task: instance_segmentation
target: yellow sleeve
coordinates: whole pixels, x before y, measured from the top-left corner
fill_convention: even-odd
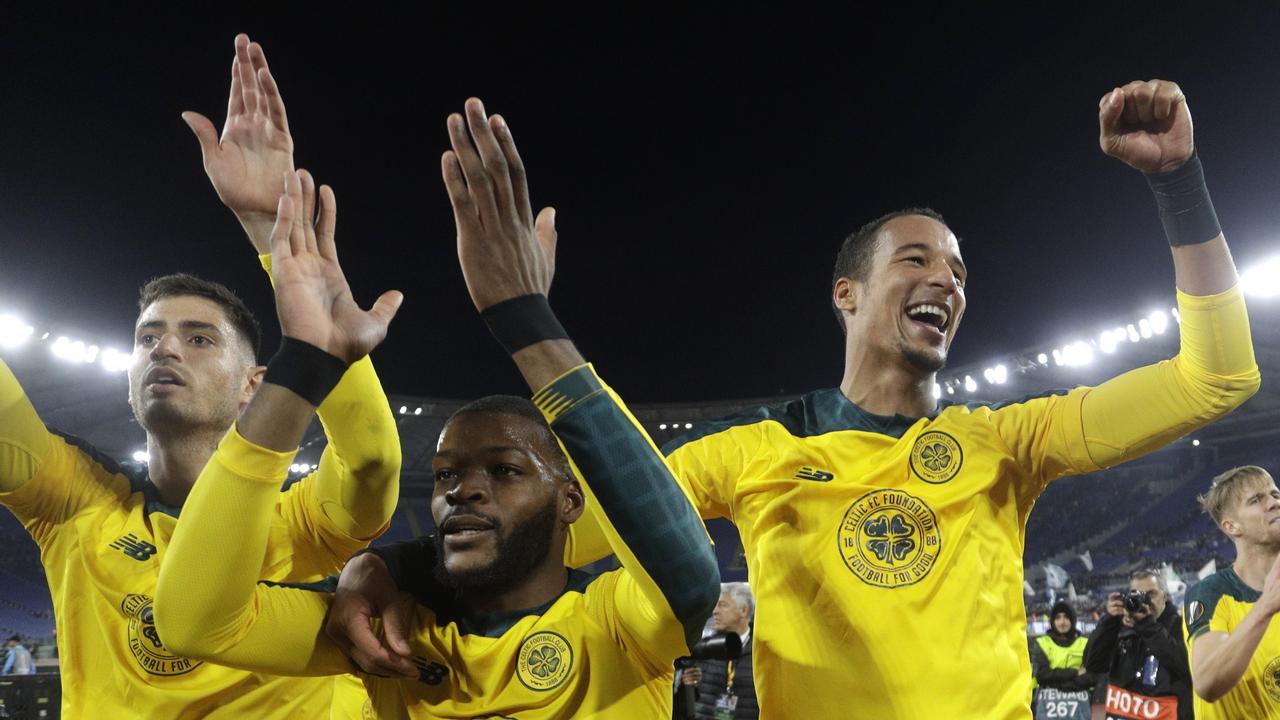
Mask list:
[[[534,395],[533,400],[548,420],[587,496],[587,503],[600,508],[601,529],[624,568],[615,585],[611,616],[616,633],[654,666],[667,669],[700,635],[704,623],[719,596],[719,571],[706,530],[656,447],[619,398],[586,364],[568,372]]]
[[[111,485],[126,482],[106,470],[83,452],[47,430],[10,368],[0,359],[0,503],[9,508],[38,542],[42,542],[55,527],[67,521],[82,509],[99,501],[117,496]]]
[[[388,400],[368,356],[350,366],[339,383],[316,411],[329,441],[315,473],[303,481],[314,485],[295,499],[313,501],[313,505],[299,504],[292,512],[305,519],[302,524],[290,526],[323,529],[331,535],[323,544],[337,547],[338,563],[385,531],[397,503],[401,455],[397,426]],[[271,255],[259,255],[260,263],[270,276]],[[304,517],[312,507],[320,509],[324,517],[311,520]],[[299,539],[303,543],[315,543],[314,535]]]
[[[249,443],[232,427],[192,488],[163,559],[155,596],[156,629],[170,650],[180,655],[253,671],[282,675],[326,675],[347,672],[351,665],[322,631],[329,594],[257,583],[281,486],[295,452],[279,453]]]
[[[1078,388],[1063,396],[1016,404],[991,412],[992,422],[1012,452],[1040,487],[1061,475],[1091,472],[1140,457],[1220,418],[1249,399],[1260,386],[1260,374],[1255,361],[1243,294],[1238,286],[1216,295],[1200,297],[1177,293],[1181,325],[1179,354],[1171,359],[1127,372],[1094,388]]]
[[[686,441],[682,438],[672,442],[676,447],[667,446],[666,460],[679,486],[701,518],[727,517],[733,520],[732,503],[738,479],[761,443],[761,424],[736,425],[726,424],[722,429],[714,422],[705,427],[713,432]],[[579,521],[571,526],[566,546],[565,563],[570,567],[581,567],[606,557],[612,552],[604,529],[605,521],[597,504],[591,504]]]

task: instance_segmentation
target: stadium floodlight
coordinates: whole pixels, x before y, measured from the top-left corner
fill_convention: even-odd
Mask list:
[[[1160,310],[1154,310],[1148,317],[1152,331],[1156,334],[1162,334],[1167,330],[1169,318],[1167,314]]]
[[[407,414],[408,411],[407,406],[402,405],[399,409],[399,414],[403,415]]]
[[[1041,365],[1048,366],[1048,355],[1042,352],[1037,355],[1037,360]]]
[[[1240,283],[1244,292],[1254,297],[1265,298],[1280,296],[1280,256],[1276,256],[1248,269],[1241,275]]]
[[[662,422],[659,426],[660,431],[661,430],[666,430],[667,428],[667,424]]]
[[[1201,444],[1199,439],[1192,439],[1192,446],[1197,447]]]
[[[994,368],[988,367],[983,370],[983,375],[986,380],[989,384],[994,384]]]
[[[1133,324],[1126,325],[1126,331],[1130,342],[1135,343],[1140,342],[1140,336],[1138,331]]]
[[[1054,348],[1052,352],[1053,359],[1056,366],[1061,366],[1065,364],[1063,352],[1062,349]]]
[[[935,382],[933,386],[933,397],[936,399],[940,398],[942,394],[942,389],[940,385]]]
[[[1094,354],[1092,346],[1087,343],[1081,341],[1077,341],[1066,346],[1063,350],[1063,364],[1074,367],[1086,365],[1092,362],[1094,358]]]
[[[693,426],[692,423],[685,423],[685,429],[692,429]]]
[[[953,395],[955,394],[955,389],[953,385],[948,384],[946,388],[948,394]]]
[[[99,355],[98,360],[103,367],[110,372],[121,372],[128,369],[131,359],[130,355],[117,350],[113,348],[107,348]]]
[[[149,462],[149,454],[145,451],[141,450],[139,451],[135,451],[132,455],[133,460],[137,462],[145,464]]]
[[[1099,337],[1099,348],[1103,353],[1110,354],[1115,352],[1117,346],[1118,340],[1115,334],[1110,330],[1104,330]],[[1122,333],[1121,338],[1124,338]]]
[[[421,415],[422,411],[422,407],[416,407],[413,414],[416,416]]]
[[[996,384],[1001,385],[1006,383],[1008,379],[1008,370],[1006,366],[1002,364],[997,364],[993,369],[993,382]]]
[[[1179,309],[1175,307],[1171,309],[1170,314],[1179,325],[1181,321],[1180,318],[1180,314]]]
[[[964,379],[964,387],[967,392],[972,393],[977,391],[978,386],[975,380],[970,376],[966,375]]]
[[[1152,337],[1154,333],[1150,321],[1146,318],[1140,319],[1138,326],[1140,334],[1143,339],[1148,339]]]
[[[17,347],[27,342],[35,329],[12,314],[0,315],[0,347]]]

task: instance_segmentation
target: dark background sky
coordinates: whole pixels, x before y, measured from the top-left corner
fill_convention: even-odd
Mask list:
[[[1172,272],[1152,202],[1141,177],[1097,150],[1096,104],[1102,93],[1129,80],[1159,77],[1179,81],[1190,100],[1197,140],[1224,229],[1242,266],[1280,250],[1280,10],[1270,2],[1248,12],[1219,2],[1192,14],[1163,7],[1076,7],[1063,13],[903,10],[881,16],[759,9],[550,12],[527,10],[380,9],[363,5],[348,16],[313,7],[262,15],[205,3],[182,12],[0,19],[0,309],[108,345],[129,342],[137,287],[150,276],[183,269],[229,283],[274,325],[268,285],[237,225],[210,190],[181,110],[199,109],[221,126],[235,31],[262,42],[288,106],[299,163],[335,187],[339,201],[338,248],[358,298],[368,303],[383,289],[402,288],[407,301],[376,359],[389,392],[461,398],[522,388],[516,372],[474,314],[457,269],[452,220],[438,172],[445,116],[473,94],[509,120],[529,170],[534,203],[557,206],[560,254],[553,303],[584,351],[626,398],[650,401],[725,399],[798,392],[840,381],[841,338],[828,309],[830,266],[842,236],[881,212],[924,203],[944,213],[959,236],[970,272],[968,315],[952,353],[953,364],[977,361],[1110,322],[1172,298]]]

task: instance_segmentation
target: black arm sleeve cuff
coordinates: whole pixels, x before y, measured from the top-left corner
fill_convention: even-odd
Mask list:
[[[494,336],[510,355],[522,349],[545,340],[565,339],[569,337],[551,309],[546,294],[530,294],[506,300],[483,310],[481,316]]]
[[[1150,187],[1156,199],[1160,217],[1167,239],[1171,246],[1197,244],[1209,241],[1221,234],[1221,229],[1206,185],[1202,166],[1197,154],[1193,154],[1183,165],[1167,173],[1146,175]]]
[[[344,361],[307,342],[285,336],[282,340],[280,348],[268,364],[263,382],[285,387],[315,406],[319,406],[341,379],[348,367]]]

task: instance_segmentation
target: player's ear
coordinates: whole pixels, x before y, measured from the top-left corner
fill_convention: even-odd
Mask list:
[[[1220,526],[1224,533],[1232,537],[1237,537],[1239,534],[1239,528],[1233,520],[1229,518],[1224,518],[1221,523]]]
[[[585,497],[578,480],[574,479],[562,485],[560,508],[560,518],[562,522],[573,523],[581,516],[585,509]]]
[[[842,277],[837,280],[833,288],[833,303],[838,310],[845,312],[854,313],[856,309],[858,294],[860,283],[847,277]]]
[[[242,410],[252,399],[261,385],[266,372],[266,366],[257,365],[253,365],[246,368],[244,383],[242,387],[240,399],[240,406]]]

